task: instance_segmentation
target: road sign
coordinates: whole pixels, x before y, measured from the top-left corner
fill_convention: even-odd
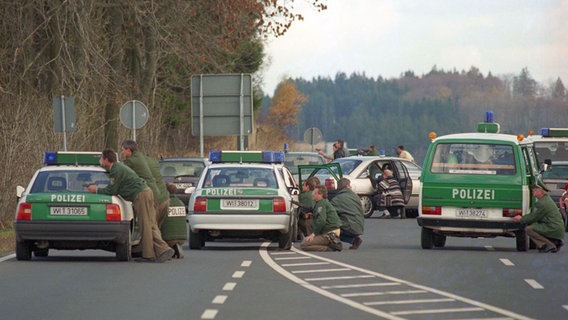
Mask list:
[[[74,105],[74,97],[57,96],[53,99],[54,115],[54,132],[72,132],[76,130],[75,116]]]
[[[148,110],[146,106],[141,102],[136,100],[132,100],[122,105],[120,112],[120,119],[124,126],[130,129],[139,129],[143,127],[147,123],[148,119]]]
[[[304,142],[308,144],[314,145],[318,143],[322,140],[322,133],[318,128],[314,127],[310,128],[308,128],[304,133]]]

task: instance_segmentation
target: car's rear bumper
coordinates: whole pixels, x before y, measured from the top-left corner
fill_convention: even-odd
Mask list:
[[[37,241],[109,241],[119,243],[126,243],[129,237],[130,225],[130,221],[115,221],[93,222],[58,221],[59,222],[43,221],[15,221],[14,226],[16,237],[16,241],[32,240]]]
[[[284,233],[288,232],[290,224],[290,214],[285,214],[271,213],[269,214],[189,214],[188,219],[191,230],[195,232],[201,230],[249,230],[253,231],[274,230],[278,230]]]
[[[494,221],[472,220],[464,220],[433,218],[425,218],[421,216],[416,218],[418,225],[424,227],[450,233],[457,233],[461,232],[465,233],[478,234],[486,233],[489,234],[501,234],[513,232],[524,229],[524,225],[520,223],[509,221]]]

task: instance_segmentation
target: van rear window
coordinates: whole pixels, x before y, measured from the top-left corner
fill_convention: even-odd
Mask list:
[[[431,173],[470,174],[501,175],[514,175],[516,172],[516,166],[514,158],[513,147],[510,145],[467,143],[439,143],[436,147],[433,160],[430,169]]]

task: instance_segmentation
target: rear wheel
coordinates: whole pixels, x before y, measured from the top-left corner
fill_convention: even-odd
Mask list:
[[[131,241],[132,235],[130,231],[129,231],[127,239],[124,243],[116,243],[115,249],[116,257],[118,261],[130,261],[132,257],[132,239]]]
[[[33,254],[37,257],[47,257],[49,252],[49,248],[43,248],[41,249],[37,249],[33,250]]]
[[[191,231],[191,228],[189,231],[189,248],[193,250],[197,250],[201,249],[204,245],[204,240],[203,236],[201,232],[195,233]]]
[[[432,230],[424,227],[422,227],[421,236],[421,247],[424,249],[432,249],[434,246],[434,234]]]
[[[294,231],[292,229],[288,229],[290,230],[286,233],[280,233],[279,236],[278,241],[279,239],[279,248],[284,250],[288,250],[292,247],[292,243]]]
[[[529,246],[529,239],[527,235],[525,230],[520,230],[515,232],[516,243],[516,247],[517,251],[527,251]]]
[[[366,218],[367,218],[371,217],[374,211],[373,204],[372,200],[370,196],[362,195],[364,196],[360,196],[361,203],[363,208],[364,216]]]
[[[445,246],[446,241],[446,237],[445,235],[435,234],[433,236],[433,243],[435,247],[439,247],[441,248]]]
[[[21,242],[16,242],[16,256],[17,260],[30,260],[32,252],[31,247],[31,243],[28,241],[19,241]]]

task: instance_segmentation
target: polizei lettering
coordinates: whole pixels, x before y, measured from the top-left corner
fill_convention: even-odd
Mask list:
[[[495,190],[487,189],[452,189],[452,199],[477,200],[495,200]]]
[[[205,190],[205,195],[218,196],[233,196],[242,194],[242,190],[237,189],[233,189],[227,188],[223,189],[219,188],[220,189],[209,189]]]
[[[52,194],[51,197],[51,202],[85,202],[85,195],[75,194]]]

